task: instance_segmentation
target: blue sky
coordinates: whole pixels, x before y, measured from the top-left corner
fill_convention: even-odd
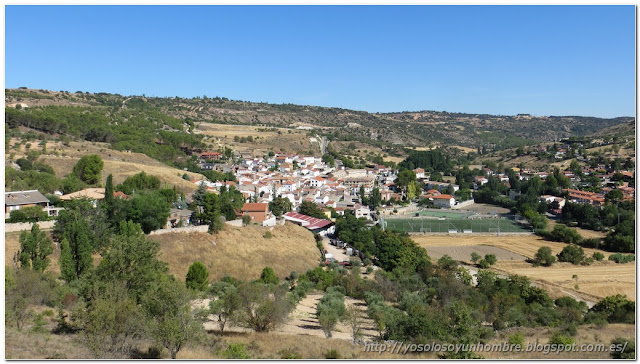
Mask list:
[[[5,88],[19,87],[159,96],[223,96],[233,99],[339,107],[376,112],[423,110],[500,114],[583,115],[610,117],[635,115],[635,6],[431,6],[5,6]]]

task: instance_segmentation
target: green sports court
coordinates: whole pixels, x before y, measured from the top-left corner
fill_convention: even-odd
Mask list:
[[[524,233],[531,232],[531,230],[509,219],[447,219],[443,220],[423,219],[416,218],[410,219],[384,219],[385,229],[403,231],[403,232],[442,233],[452,232],[454,230],[459,233],[462,233],[469,230],[473,233]]]

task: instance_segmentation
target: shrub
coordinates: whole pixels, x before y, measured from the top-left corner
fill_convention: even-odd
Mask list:
[[[572,345],[575,341],[572,337],[563,335],[559,332],[555,332],[552,336],[549,342],[549,344],[554,345],[566,345],[564,346]]]
[[[604,255],[602,253],[598,252],[594,252],[592,258],[596,261],[602,261],[604,259]]]
[[[559,262],[569,262],[575,265],[580,264],[584,259],[584,251],[581,247],[574,245],[568,245],[563,248],[560,254],[557,255]]]
[[[534,265],[551,266],[556,261],[556,257],[552,254],[552,251],[550,247],[544,246],[539,248],[534,257],[533,262]]]
[[[339,353],[336,349],[331,349],[324,354],[326,360],[327,359],[340,359],[341,357]]]
[[[611,345],[614,347],[610,354],[613,359],[635,359],[635,340],[632,338],[627,339],[625,338],[617,337],[611,341]]]
[[[609,256],[608,260],[613,261],[620,264],[625,263],[627,263],[635,260],[635,256],[632,254],[627,254],[627,255],[619,253],[617,253]]]
[[[484,259],[483,259],[479,261],[479,264],[480,268],[485,269],[489,268],[490,266],[489,262],[488,262]]]
[[[508,343],[511,345],[519,345],[521,348],[524,347],[524,337],[522,333],[514,333],[508,337]]]
[[[262,272],[259,281],[266,284],[272,284],[277,285],[279,282],[279,280],[273,269],[270,267],[265,267]]]
[[[485,259],[489,265],[494,265],[497,261],[497,259],[495,255],[493,254],[487,254],[486,256],[485,254]]]
[[[222,352],[223,357],[227,359],[249,359],[250,357],[245,345],[241,343],[231,343],[226,350]]]
[[[200,262],[196,260],[189,268],[188,272],[186,276],[186,287],[194,290],[203,291],[207,288],[208,284],[208,271],[206,267]]]
[[[292,350],[291,348],[282,350],[278,353],[281,357],[279,358],[284,359],[302,359],[302,355],[298,352],[293,349]]]
[[[263,235],[264,238],[269,239],[273,237],[274,236],[270,231],[266,231]]]

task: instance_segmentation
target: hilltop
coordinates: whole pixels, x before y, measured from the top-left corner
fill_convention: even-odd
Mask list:
[[[297,153],[320,152],[319,144],[314,142],[313,137],[322,136],[331,141],[331,146],[339,152],[370,160],[372,155],[384,156],[386,161],[405,157],[408,149],[430,147],[457,148],[452,153],[466,153],[480,149],[492,151],[556,141],[564,138],[599,134],[601,130],[612,130],[621,125],[632,125],[635,120],[631,116],[608,119],[579,116],[534,116],[523,114],[513,116],[426,111],[386,113],[373,113],[338,108],[285,104],[274,104],[233,100],[222,97],[199,97],[193,98],[171,97],[125,96],[117,94],[19,89],[6,89],[6,104],[15,108],[18,103],[23,115],[13,111],[6,117],[10,127],[23,126],[50,133],[66,132],[86,140],[111,143],[115,149],[130,149],[163,161],[180,161],[181,154],[205,148],[231,147],[235,150],[253,150],[250,144],[233,138],[233,133],[216,133],[221,124],[240,126],[240,130],[253,130],[261,140],[258,151],[272,150]],[[144,146],[122,135],[127,124],[143,129],[153,127],[153,136],[144,138]],[[64,115],[68,124],[53,125],[41,123],[37,119],[43,111]],[[97,124],[90,127],[74,127],[75,119],[89,119]]]

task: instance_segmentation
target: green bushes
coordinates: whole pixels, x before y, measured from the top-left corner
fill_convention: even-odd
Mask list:
[[[553,254],[551,249],[552,248],[545,246],[539,248],[534,257],[532,263],[537,266],[539,265],[547,267],[551,265],[556,262],[556,258]]]
[[[343,319],[346,313],[346,309],[344,303],[344,293],[335,287],[330,287],[320,301],[317,306],[316,314],[319,322],[327,338],[332,338],[332,333],[338,321]]]
[[[591,312],[602,314],[609,323],[635,323],[635,302],[627,299],[625,295],[619,295],[605,297],[605,298],[598,302],[591,308]]]
[[[186,287],[195,290],[200,291],[204,291],[208,285],[208,277],[209,273],[205,265],[200,262],[196,260],[189,268],[188,272],[186,276]]]
[[[563,249],[557,256],[560,262],[569,262],[575,265],[582,263],[585,258],[584,254],[584,250],[580,247],[575,245],[566,245]]]
[[[620,264],[635,261],[635,255],[631,254],[625,254],[617,253],[609,256],[608,260],[613,261]]]

